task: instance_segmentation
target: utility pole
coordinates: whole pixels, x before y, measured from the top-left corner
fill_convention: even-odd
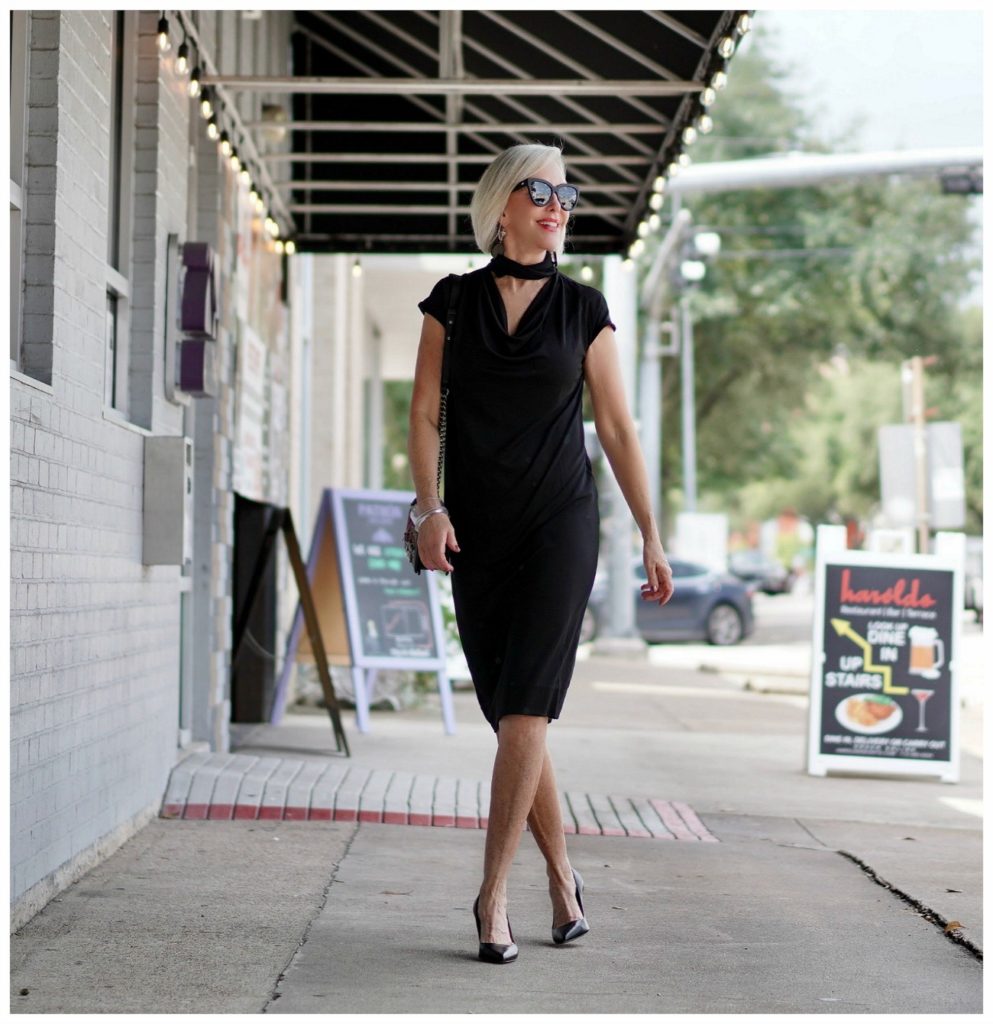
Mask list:
[[[905,415],[914,426],[915,497],[918,543],[918,553],[925,554],[929,552],[928,469],[925,402],[924,391],[924,373],[925,359],[920,356],[913,356],[909,361],[909,388],[905,388],[904,395]]]

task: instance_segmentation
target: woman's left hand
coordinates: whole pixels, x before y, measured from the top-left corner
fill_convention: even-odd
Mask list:
[[[671,568],[659,541],[653,539],[644,542],[643,560],[646,572],[647,582],[641,585],[641,595],[643,600],[657,602],[661,606],[668,602],[674,591]]]

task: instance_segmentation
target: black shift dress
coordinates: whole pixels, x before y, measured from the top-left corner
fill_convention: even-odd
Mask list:
[[[506,307],[489,267],[464,275],[451,357],[444,483],[444,498],[461,550],[449,553],[453,598],[459,634],[480,706],[495,731],[504,714],[559,716],[575,664],[580,629],[596,569],[599,546],[599,516],[596,483],[585,447],[582,417],[583,363],[588,347],[605,325],[613,327],[605,299],[599,292],[557,272],[547,279],[524,313],[514,336],[507,333]],[[418,308],[444,324],[448,307],[450,278],[441,279]]]

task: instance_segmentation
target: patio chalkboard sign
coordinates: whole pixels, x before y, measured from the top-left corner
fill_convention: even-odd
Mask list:
[[[954,558],[931,555],[895,554],[831,549],[831,534],[819,529],[808,764],[810,773],[822,775],[829,771],[939,775],[945,782],[958,780],[958,720],[957,665],[962,597],[961,569]]]
[[[351,665],[356,707],[356,723],[360,732],[369,731],[368,706],[376,672],[387,667],[437,672],[445,731],[455,732],[444,629],[436,583],[432,572],[414,573],[404,553],[402,536],[412,494],[399,491],[331,489],[324,490],[315,524],[308,565],[321,627],[331,664]],[[305,657],[309,648],[296,623],[289,640],[288,664],[298,652]],[[285,694],[285,681],[280,679],[279,692]]]

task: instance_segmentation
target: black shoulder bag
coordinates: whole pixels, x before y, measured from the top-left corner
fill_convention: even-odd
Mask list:
[[[449,392],[450,368],[450,356],[456,313],[462,282],[461,276],[452,273],[449,306],[446,319],[440,392],[439,425],[439,449],[437,475],[437,490],[440,498],[447,429],[447,400]],[[405,550],[415,573],[420,574],[424,567],[417,548],[417,531],[412,518],[417,499],[416,495],[410,504],[403,539]]]

